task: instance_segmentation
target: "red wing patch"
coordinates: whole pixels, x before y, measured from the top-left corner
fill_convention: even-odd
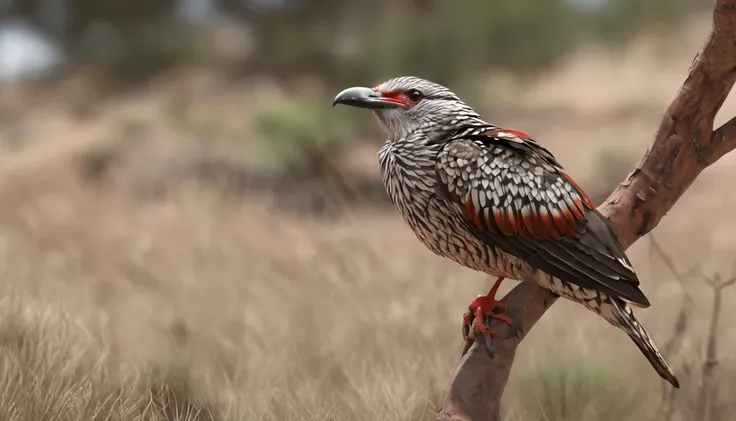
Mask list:
[[[590,198],[585,192],[569,175],[562,171],[560,171],[561,175],[576,189],[583,199],[583,203],[588,209],[593,210],[597,209],[595,205]],[[581,207],[581,210],[584,214],[584,211]],[[576,205],[580,206],[577,202]]]
[[[588,219],[588,215],[595,207],[592,201],[570,177],[559,169],[518,153],[509,155],[503,145],[479,145],[470,140],[458,140],[455,148],[444,148],[439,160],[454,170],[441,173],[449,199],[461,213],[464,221],[475,229],[499,236],[519,236],[540,241],[547,241],[565,236],[572,237],[580,236]],[[513,142],[525,142],[519,136],[528,136],[520,132],[495,129],[487,135],[502,136]]]
[[[578,237],[580,233],[578,223],[584,221],[586,217],[578,218],[576,214],[579,210],[572,211],[567,207],[557,210],[557,215],[552,214],[545,205],[538,208],[534,206],[530,206],[521,211],[514,208],[507,208],[503,210],[496,208],[487,213],[483,208],[474,203],[470,197],[462,202],[457,195],[451,195],[452,199],[461,204],[463,213],[467,221],[471,223],[479,230],[495,234],[507,236],[520,235],[527,238],[532,238],[541,241],[559,238],[564,235],[574,237]]]
[[[552,218],[555,226],[561,234],[576,237],[580,234],[579,233],[578,227],[576,222],[576,218],[568,208],[564,208],[560,210],[560,214]]]
[[[510,214],[506,212],[499,209],[494,209],[493,213],[493,217],[495,222],[498,227],[501,234],[506,235],[512,235],[518,233],[519,227],[515,223],[511,223],[513,219],[515,222],[515,216],[513,212]]]
[[[505,138],[531,139],[531,136],[523,132],[515,130],[509,129],[495,129],[487,134],[492,137]]]

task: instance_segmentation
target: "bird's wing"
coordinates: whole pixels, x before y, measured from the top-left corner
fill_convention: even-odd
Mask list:
[[[483,241],[523,260],[533,267],[565,281],[585,288],[599,291],[642,307],[649,307],[649,301],[639,287],[639,281],[623,249],[615,237],[608,223],[582,189],[567,175],[551,153],[522,133],[487,126],[458,133],[439,152],[436,166],[439,191],[452,206],[468,228]]]

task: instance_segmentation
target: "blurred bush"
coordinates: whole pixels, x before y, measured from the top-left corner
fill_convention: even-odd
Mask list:
[[[587,31],[597,36],[600,41],[611,43],[620,43],[629,40],[631,36],[643,30],[649,31],[664,28],[681,22],[693,13],[699,10],[706,10],[712,6],[712,2],[707,2],[695,0],[651,0],[647,1],[633,0],[608,0],[603,3],[601,8],[588,16]]]
[[[641,30],[649,30],[661,24],[676,24],[697,8],[710,6],[696,0],[651,0],[644,2],[633,0],[606,0],[598,7],[581,7],[568,0],[493,2],[479,0],[456,2],[430,0],[416,1],[376,0],[369,2],[331,0],[291,1],[293,7],[259,12],[247,6],[247,1],[221,0],[223,7],[241,18],[255,29],[259,47],[257,55],[243,67],[249,70],[257,70],[286,77],[294,74],[307,73],[321,76],[333,83],[342,86],[403,74],[413,74],[448,84],[464,79],[482,69],[511,70],[519,74],[533,72],[553,63],[578,42],[593,37],[624,42]]]
[[[0,7],[0,24],[3,17],[20,17],[31,22],[65,51],[75,64],[91,65],[124,82],[140,80],[183,61],[193,61],[197,52],[197,40],[201,35],[198,27],[181,19],[176,12],[179,0],[29,0],[11,1],[9,6]]]
[[[570,421],[584,419],[595,419],[601,421],[631,419],[631,415],[636,412],[643,398],[639,393],[638,387],[617,374],[615,369],[604,362],[586,358],[562,358],[552,356],[543,360],[523,376],[520,389],[522,402],[537,402],[537,406],[543,413],[539,414],[537,419],[548,421]],[[611,400],[610,396],[616,396],[615,402]]]
[[[269,162],[279,167],[287,169],[289,173],[313,176],[332,176],[339,172],[341,155],[351,143],[355,141],[356,126],[364,125],[366,121],[372,123],[369,115],[355,113],[348,109],[316,106],[315,103],[331,103],[327,98],[317,100],[305,98],[290,100],[275,100],[263,106],[255,117],[255,126],[258,136],[254,145],[254,154],[257,162]]]
[[[202,383],[193,372],[189,364],[185,361],[174,358],[166,360],[159,360],[151,362],[149,370],[145,374],[145,382],[149,390],[140,392],[150,394],[151,402],[162,414],[166,420],[211,421],[218,419],[224,419],[224,417],[217,417],[217,408],[211,403],[201,398]]]
[[[628,175],[636,165],[639,158],[635,152],[626,148],[622,148],[620,144],[612,141],[602,145],[595,157],[595,163],[588,193],[592,200],[597,204],[601,204]]]
[[[122,26],[92,26],[79,40],[75,47],[75,53],[84,58],[85,64],[94,66],[107,74],[124,82],[139,81],[178,64],[192,63],[199,60],[198,42],[200,35],[198,28],[192,24],[175,20],[167,20],[161,22],[151,21]]]
[[[17,14],[29,19],[63,46],[77,63],[92,63],[128,80],[145,78],[178,63],[195,61],[212,50],[205,28],[213,28],[226,21],[248,29],[236,37],[253,37],[254,52],[235,62],[236,74],[266,73],[283,79],[306,75],[317,76],[334,85],[362,83],[401,74],[413,74],[449,84],[485,69],[511,70],[520,75],[541,69],[555,61],[578,42],[592,37],[622,43],[641,30],[649,30],[680,22],[693,11],[711,5],[697,0],[603,0],[599,1],[567,0],[520,0],[497,2],[474,0],[455,2],[432,0],[374,0],[369,2],[336,0],[211,0],[217,9],[216,18],[195,22],[182,16],[179,0],[22,0],[0,8],[0,19]]]

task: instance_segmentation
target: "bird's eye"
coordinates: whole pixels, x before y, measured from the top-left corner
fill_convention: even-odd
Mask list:
[[[416,103],[416,102],[420,101],[423,97],[422,93],[419,91],[415,89],[411,89],[406,92],[407,97],[411,100],[411,101]]]

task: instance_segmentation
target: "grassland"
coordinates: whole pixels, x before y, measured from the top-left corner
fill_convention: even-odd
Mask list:
[[[436,257],[422,247],[390,208],[354,207],[339,216],[320,217],[292,212],[275,205],[269,192],[260,190],[235,194],[197,176],[196,161],[217,156],[237,167],[242,144],[204,145],[202,139],[247,137],[258,96],[244,87],[220,86],[217,82],[182,76],[161,81],[149,90],[109,103],[93,103],[94,115],[79,119],[68,93],[5,95],[0,162],[0,276],[4,298],[0,303],[0,420],[424,420],[430,417],[462,349],[459,320],[469,301],[489,286],[489,279]],[[665,347],[683,383],[670,417],[663,406],[662,383],[625,336],[572,303],[558,302],[527,338],[518,356],[506,395],[505,412],[508,420],[691,420],[700,395],[700,373],[712,301],[710,288],[696,276],[676,278],[644,239],[629,251],[653,305],[638,314],[657,342]],[[701,27],[675,40],[645,40],[621,55],[587,50],[516,95],[512,111],[488,119],[529,132],[549,146],[581,184],[603,196],[620,175],[620,167],[606,167],[613,152],[631,167],[645,150],[664,106],[682,79],[705,30]],[[727,157],[700,177],[654,233],[682,272],[699,264],[705,273],[730,275],[736,253],[736,222],[731,212],[736,203],[729,181],[736,176],[736,158]],[[726,420],[733,410],[736,331],[732,325],[736,289],[725,291],[711,420]],[[367,145],[349,155],[351,166],[375,177],[375,150]],[[169,118],[184,85],[188,88],[189,105],[182,121]],[[688,322],[685,331],[674,330],[684,304]],[[723,106],[726,117],[736,111],[734,100]],[[677,51],[653,54],[677,44]]]

